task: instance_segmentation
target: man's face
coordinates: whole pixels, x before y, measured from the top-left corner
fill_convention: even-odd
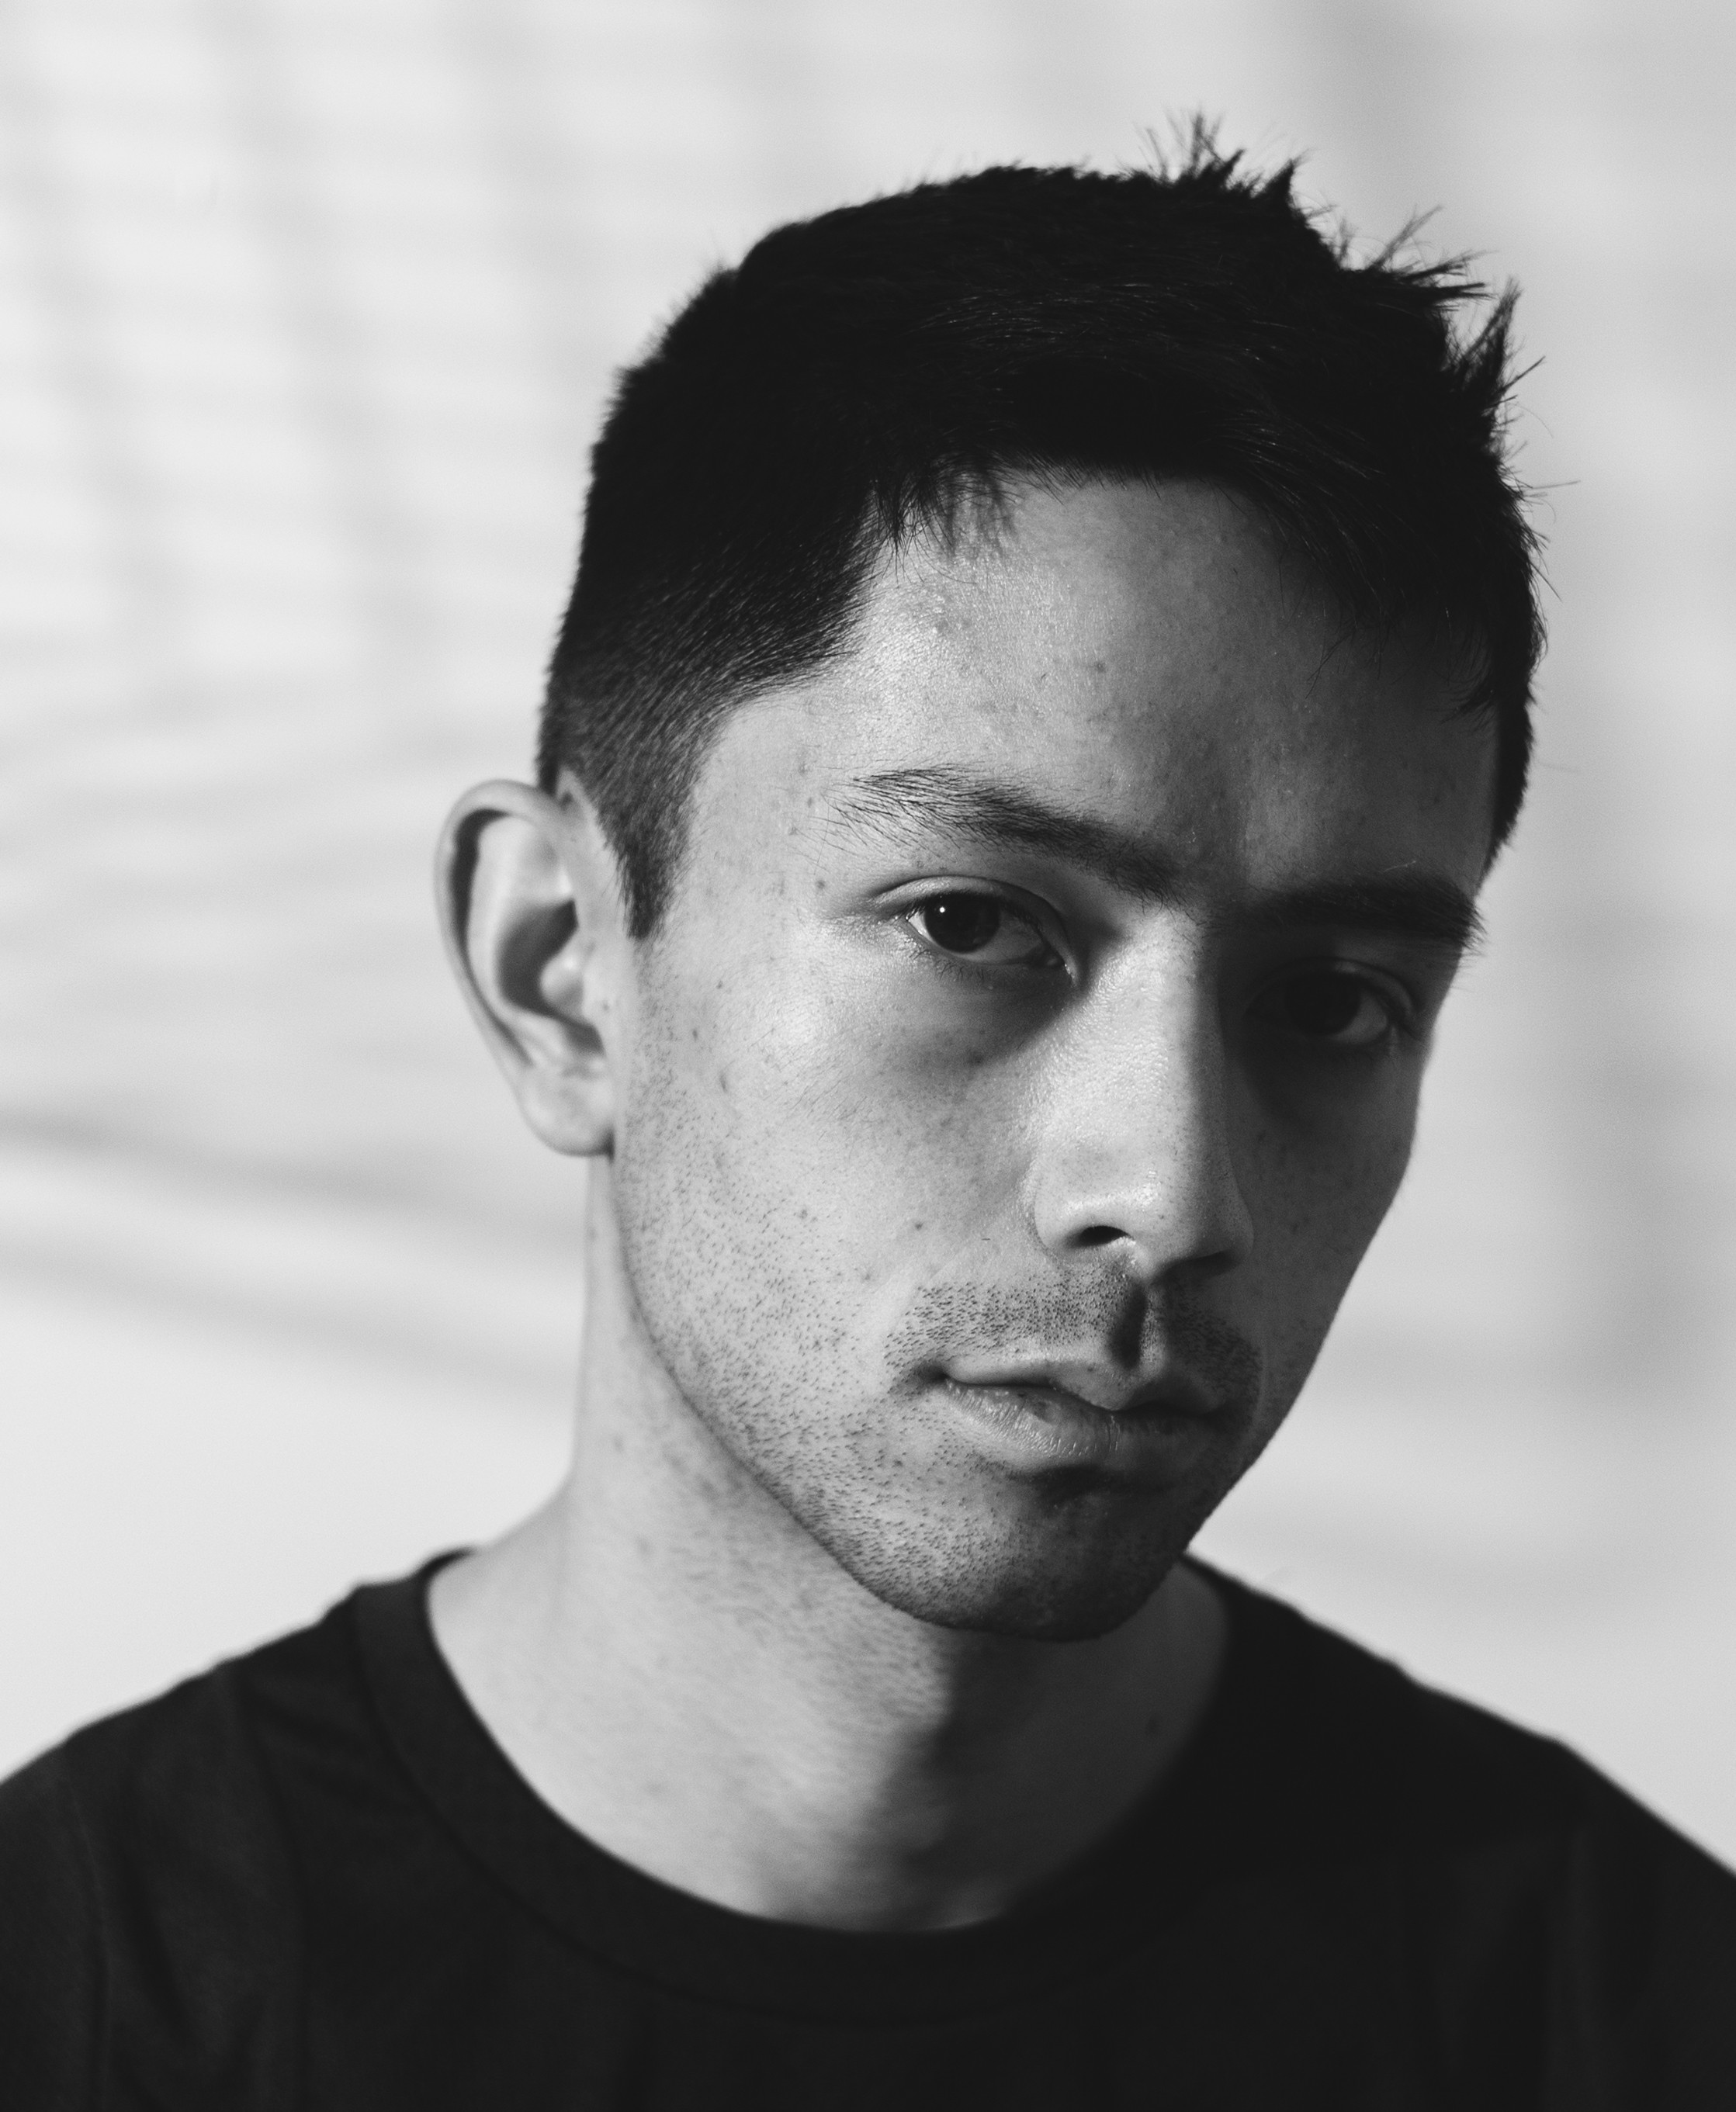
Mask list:
[[[894,1607],[945,1626],[1061,1640],[1105,1632],[1135,1613],[1287,1413],[1406,1164],[1425,1048],[1489,849],[1493,735],[1459,717],[1447,673],[1413,646],[1346,640],[1243,508],[1209,488],[1091,484],[1068,493],[1023,489],[1005,529],[949,553],[924,544],[882,567],[849,655],[827,674],[732,714],[701,773],[688,849],[663,928],[638,950],[614,1055],[621,1078],[613,1190],[630,1283],[654,1354],[713,1436],[860,1582]]]

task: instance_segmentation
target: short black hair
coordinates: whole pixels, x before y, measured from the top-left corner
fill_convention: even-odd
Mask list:
[[[709,740],[732,706],[818,670],[842,649],[877,554],[1028,473],[1207,480],[1246,498],[1360,630],[1419,617],[1465,658],[1468,710],[1493,717],[1498,751],[1494,843],[1505,841],[1521,805],[1530,751],[1530,684],[1542,647],[1535,535],[1506,455],[1512,289],[1494,301],[1463,263],[1407,258],[1405,239],[1365,262],[1296,199],[1294,163],[1260,175],[1199,129],[1177,164],[1106,174],[1073,167],[996,166],[781,226],[704,283],[620,384],[595,448],[576,581],[553,658],[540,734],[539,781],[552,792],[564,767],[586,787],[617,858],[632,935],[655,931],[681,855],[688,801]],[[1479,328],[1460,329],[1459,312],[1488,304]]]

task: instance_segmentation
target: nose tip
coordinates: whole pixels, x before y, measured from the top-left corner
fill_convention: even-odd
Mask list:
[[[1223,1273],[1246,1259],[1253,1248],[1252,1221],[1232,1170],[1222,1176],[1208,1181],[1160,1180],[1143,1184],[1087,1183],[1039,1230],[1046,1245],[1061,1254],[1119,1247],[1130,1276],[1149,1283],[1169,1276],[1209,1277]]]

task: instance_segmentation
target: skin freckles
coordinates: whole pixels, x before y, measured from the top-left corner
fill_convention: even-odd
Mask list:
[[[538,1519],[436,1580],[435,1633],[481,1716],[546,1800],[618,1855],[748,1912],[853,1927],[933,1927],[999,1911],[1103,1833],[1169,1765],[1209,1698],[1223,1628],[1210,1587],[1177,1558],[1286,1415],[1406,1165],[1426,1050],[1490,850],[1494,737],[1459,712],[1453,674],[1402,634],[1374,651],[1313,603],[1242,507],[1208,488],[1092,484],[1022,489],[992,530],[885,558],[846,654],[817,680],[731,711],[702,768],[668,914],[649,940],[626,936],[611,856],[576,784],[557,803],[521,787],[482,787],[454,822],[451,941],[476,1010],[535,1127],[558,1149],[592,1156],[585,1346],[573,1477]],[[663,1783],[654,1820],[634,1784]]]

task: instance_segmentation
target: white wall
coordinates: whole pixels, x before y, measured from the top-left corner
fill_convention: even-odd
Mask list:
[[[427,849],[447,799],[472,776],[523,767],[541,662],[570,565],[584,452],[609,374],[704,268],[777,218],[990,157],[1137,157],[1139,126],[1202,104],[1262,156],[1310,148],[1306,185],[1377,236],[1438,202],[1430,238],[1525,284],[1524,471],[1547,492],[1555,603],[1535,805],[1490,892],[1492,940],[1447,1029],[1415,1172],[1295,1422],[1206,1544],[1444,1681],[1571,1736],[1689,1828],[1736,1857],[1736,1429],[1730,1264],[1736,1255],[1730,549],[1733,18],[1718,6],[1543,0],[18,0],[0,16],[1,485],[0,939],[0,1764],[216,1653],[310,1614],[353,1580],[502,1523],[558,1472],[576,1308],[576,1175],[522,1140],[444,981],[425,902]]]

